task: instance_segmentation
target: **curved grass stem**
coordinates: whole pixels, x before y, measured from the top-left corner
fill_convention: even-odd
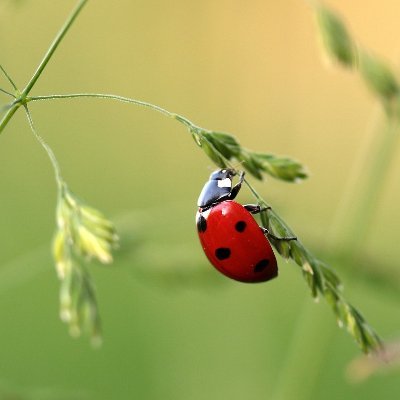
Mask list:
[[[92,93],[74,93],[70,94],[60,94],[41,96],[31,96],[27,97],[26,102],[34,101],[47,100],[52,100],[84,98],[88,98],[109,99],[119,101],[121,102],[134,104],[143,107],[148,108],[161,113],[170,117],[175,118],[176,114],[170,112],[163,108],[153,104],[147,102],[126,97],[112,94]]]
[[[208,130],[200,127],[185,117],[176,113],[169,111],[164,108],[145,101],[118,95],[99,93],[71,93],[69,94],[57,94],[38,96],[30,96],[26,98],[26,102],[36,101],[55,100],[70,99],[87,98],[108,99],[136,105],[147,108],[160,113],[176,120],[188,128],[190,132],[195,131],[199,131],[212,132]],[[269,206],[266,203],[256,190],[245,177],[244,182],[257,200],[259,202]],[[221,154],[218,155],[232,168],[234,168],[233,164]],[[205,138],[206,142],[207,138]]]
[[[63,180],[61,174],[61,170],[53,151],[43,138],[37,131],[34,125],[32,117],[27,105],[24,105],[25,112],[32,132],[35,137],[44,149],[46,152],[50,160],[54,170],[57,184],[58,188],[61,189],[63,185]]]

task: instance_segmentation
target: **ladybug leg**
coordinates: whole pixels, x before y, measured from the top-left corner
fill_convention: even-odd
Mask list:
[[[237,195],[241,188],[242,182],[243,184],[245,172],[243,171],[241,171],[239,177],[239,181],[237,184],[233,186],[229,194],[229,199],[233,200]]]
[[[297,240],[297,237],[278,237],[271,233],[267,228],[261,227],[260,228],[263,232],[263,233],[272,238],[276,240],[288,241]]]
[[[269,210],[272,208],[270,207],[263,207],[263,208],[259,205],[251,204],[247,204],[243,206],[245,207],[244,208],[252,214],[257,214],[264,211]]]

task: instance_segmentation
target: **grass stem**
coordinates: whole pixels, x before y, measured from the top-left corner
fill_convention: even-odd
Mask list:
[[[57,48],[73,23],[88,0],[80,0],[75,8],[60,30],[50,46],[32,77],[24,89],[16,99],[19,101],[14,102],[0,122],[0,135],[20,106],[26,103],[26,98],[39,78]],[[0,64],[0,69],[17,92],[19,92],[14,82],[2,66]]]
[[[325,359],[334,330],[331,329],[330,319],[323,309],[314,306],[308,297],[304,299],[299,311],[299,315],[295,324],[293,333],[289,342],[286,354],[275,386],[275,390],[272,400],[286,400],[290,399],[303,400],[307,400],[315,397],[314,394],[318,380],[321,368]]]
[[[126,97],[117,95],[110,94],[94,93],[73,93],[71,94],[61,94],[42,96],[33,96],[27,98],[27,102],[31,101],[48,100],[66,99],[81,98],[91,98],[110,99],[126,103],[129,103],[151,109],[173,118],[177,115],[163,108],[153,104],[147,102]]]
[[[0,122],[0,135],[4,129],[13,116],[20,106],[22,104],[18,103],[14,103],[14,104],[10,106],[10,107]]]
[[[17,89],[16,85],[10,76],[6,71],[2,65],[0,65],[0,69],[3,73],[7,79],[13,87],[16,91]]]
[[[60,167],[54,153],[50,147],[45,141],[39,134],[36,129],[34,125],[32,117],[27,105],[24,105],[25,110],[29,125],[33,134],[38,141],[44,149],[48,155],[54,169],[55,173],[56,181],[59,188],[60,189],[63,184],[63,179],[62,179]]]
[[[16,98],[13,94],[4,89],[0,88],[0,91],[3,92],[3,93],[8,95],[14,98]]]
[[[72,12],[68,19],[67,19],[55,38],[46,53],[39,65],[37,69],[25,88],[22,93],[25,97],[28,95],[40,76],[53,55],[55,51],[61,42],[71,26],[88,0],[80,0],[76,7]]]
[[[364,169],[363,174],[360,178],[364,180],[363,186],[359,192],[354,194],[353,201],[355,208],[352,216],[348,220],[347,225],[344,230],[345,236],[350,247],[347,252],[354,255],[361,250],[361,246],[365,241],[373,226],[373,220],[377,206],[381,197],[391,163],[396,153],[400,133],[398,121],[388,119],[386,132],[381,132],[379,136],[377,145],[373,147],[370,157],[366,160],[367,164]]]

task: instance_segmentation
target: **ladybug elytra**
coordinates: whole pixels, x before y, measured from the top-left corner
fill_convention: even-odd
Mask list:
[[[237,281],[252,283],[268,281],[278,276],[277,262],[271,246],[265,234],[269,235],[276,239],[293,240],[296,238],[278,238],[273,235],[265,228],[260,227],[252,215],[265,210],[258,205],[242,205],[233,201],[240,189],[244,179],[244,172],[240,173],[238,183],[232,187],[232,178],[236,175],[236,171],[232,169],[223,169],[213,172],[204,187],[198,199],[198,211],[196,217],[196,221],[199,238],[204,251],[211,264],[221,273]]]

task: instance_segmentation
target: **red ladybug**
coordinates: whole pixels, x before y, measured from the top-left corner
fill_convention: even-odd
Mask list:
[[[213,266],[223,274],[237,281],[253,283],[266,281],[275,278],[278,274],[277,262],[270,244],[265,234],[269,235],[276,239],[280,239],[269,233],[267,229],[260,227],[251,215],[263,211],[259,205],[241,205],[233,200],[240,190],[244,177],[244,172],[240,173],[239,182],[232,187],[232,179],[237,173],[232,169],[222,169],[212,173],[208,181],[205,185],[198,199],[198,211],[196,217],[197,228],[201,244],[206,255]],[[292,240],[296,238],[284,238],[284,240]]]

